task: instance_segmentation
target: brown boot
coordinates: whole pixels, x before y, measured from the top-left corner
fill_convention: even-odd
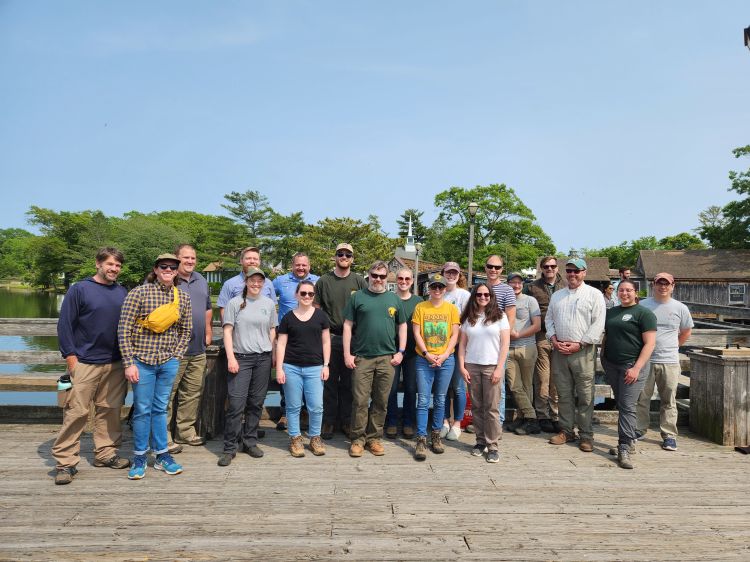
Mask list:
[[[425,461],[426,457],[427,448],[426,437],[418,437],[414,453],[414,459],[418,461]]]
[[[306,456],[305,455],[304,447],[303,443],[302,436],[291,437],[290,440],[289,450],[292,456],[297,458]]]
[[[431,446],[433,453],[438,454],[442,454],[444,451],[444,447],[440,435],[440,430],[433,430],[431,433]]]
[[[312,453],[316,456],[320,456],[325,455],[326,450],[323,442],[320,436],[315,436],[310,439],[309,447]]]
[[[365,449],[369,450],[374,456],[380,456],[384,455],[385,451],[383,446],[380,440],[373,440],[365,444]]]
[[[575,437],[569,434],[564,431],[560,431],[559,433],[552,437],[549,441],[550,444],[557,445],[561,445],[575,440]]]

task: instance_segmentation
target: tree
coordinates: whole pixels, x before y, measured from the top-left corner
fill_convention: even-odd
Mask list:
[[[677,250],[685,250],[706,249],[706,245],[697,235],[684,232],[674,235],[665,237],[659,240],[659,246],[663,249],[668,250],[672,249]]]
[[[728,174],[731,184],[728,190],[745,197],[736,201],[732,201],[718,211],[715,205],[699,214],[701,225],[697,230],[701,237],[709,242],[712,247],[717,249],[730,248],[750,248],[750,169],[742,172],[732,171]],[[750,145],[733,149],[735,159],[750,155]]]
[[[409,221],[411,218],[412,226],[412,232],[415,242],[423,243],[427,237],[429,229],[423,224],[421,219],[425,212],[414,209],[406,209],[397,221],[398,231],[398,236],[403,239],[407,237],[409,228]]]
[[[282,268],[289,268],[291,264],[291,258],[299,249],[306,226],[302,212],[296,212],[286,216],[271,210],[270,219],[265,229],[264,235],[261,239],[261,247],[264,252],[264,262],[275,265],[281,262]]]
[[[0,278],[7,279],[14,279],[28,281],[32,280],[30,276],[33,266],[33,262],[31,258],[33,254],[30,249],[32,241],[37,237],[24,229],[12,228],[7,229],[0,229]]]
[[[247,232],[250,238],[247,245],[260,245],[260,239],[265,233],[272,216],[273,211],[268,204],[268,199],[258,191],[248,190],[243,193],[236,192],[234,191],[223,197],[231,204],[222,204],[222,207],[228,211],[236,220],[244,224],[247,228]]]

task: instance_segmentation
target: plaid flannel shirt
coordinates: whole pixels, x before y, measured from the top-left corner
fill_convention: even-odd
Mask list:
[[[182,358],[188,346],[192,329],[192,308],[189,294],[179,288],[180,314],[179,320],[163,333],[155,333],[141,326],[135,319],[143,319],[159,306],[173,302],[173,289],[157,283],[147,283],[136,287],[126,297],[122,307],[118,331],[118,335],[123,367],[134,366],[136,357],[141,362],[152,365],[161,364],[172,358]]]

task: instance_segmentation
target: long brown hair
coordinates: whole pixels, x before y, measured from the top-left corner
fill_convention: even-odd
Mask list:
[[[487,283],[482,282],[475,285],[471,292],[470,298],[460,317],[461,324],[468,322],[471,326],[475,326],[481,314],[478,304],[476,296],[478,288],[484,287],[490,292],[490,298],[484,310],[484,325],[491,324],[502,319],[504,314],[502,310],[498,307],[496,295],[492,289]]]

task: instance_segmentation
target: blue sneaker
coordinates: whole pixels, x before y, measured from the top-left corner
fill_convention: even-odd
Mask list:
[[[662,449],[669,451],[676,451],[677,447],[676,440],[673,438],[669,437],[664,439],[662,445]]]
[[[155,469],[163,471],[169,475],[173,475],[180,474],[183,469],[181,465],[175,462],[172,456],[168,453],[163,453],[158,455],[154,464]]]
[[[130,469],[128,474],[128,478],[132,480],[136,480],[144,478],[147,464],[147,459],[146,455],[134,455],[133,463]]]

